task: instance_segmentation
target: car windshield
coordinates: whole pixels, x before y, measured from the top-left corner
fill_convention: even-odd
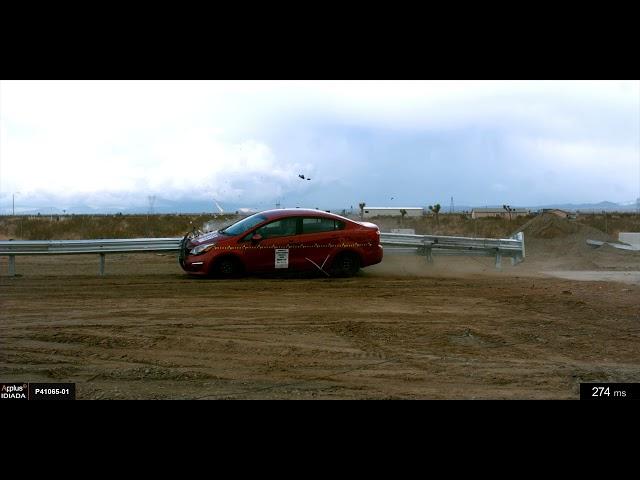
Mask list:
[[[239,221],[223,229],[219,230],[219,232],[227,235],[234,236],[238,235],[244,232],[262,222],[268,218],[261,214],[254,214]]]

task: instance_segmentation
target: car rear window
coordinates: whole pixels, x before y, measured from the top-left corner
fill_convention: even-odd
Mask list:
[[[313,218],[303,218],[302,227],[302,234],[314,233],[327,232],[329,231],[340,230],[344,228],[344,223],[338,220],[331,219],[327,218],[322,218],[317,217]]]

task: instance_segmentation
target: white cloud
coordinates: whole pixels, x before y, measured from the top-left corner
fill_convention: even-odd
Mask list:
[[[0,201],[5,205],[12,191],[21,191],[25,197],[46,194],[63,200],[78,195],[100,196],[109,200],[155,194],[169,198],[218,198],[222,201],[245,199],[253,202],[285,195],[299,199],[310,193],[345,202],[346,189],[368,191],[357,176],[366,171],[388,178],[394,165],[407,165],[416,147],[404,139],[425,136],[437,140],[433,162],[452,162],[446,153],[465,144],[469,153],[478,145],[486,145],[482,161],[503,167],[498,190],[517,194],[512,187],[513,179],[536,178],[537,171],[571,172],[586,185],[601,177],[617,191],[603,191],[601,195],[612,198],[621,190],[628,196],[638,189],[637,166],[640,162],[640,82],[603,81],[578,82],[444,81],[368,81],[166,82],[126,81],[30,82],[4,81],[0,83]],[[296,174],[304,172],[314,176],[314,182],[300,182]],[[408,174],[414,177],[424,174],[417,165]],[[583,194],[581,183],[572,186],[575,196]],[[457,181],[458,172],[450,171],[450,183]],[[468,154],[469,166],[480,156]],[[387,146],[394,162],[384,158]],[[442,181],[448,182],[446,172],[440,172]]]
[[[588,140],[575,141],[544,138],[528,138],[514,138],[512,144],[514,148],[529,152],[531,156],[539,159],[540,166],[546,166],[564,171],[587,171],[593,174],[605,171],[610,171],[615,174],[622,172],[633,172],[640,159],[638,149],[630,145],[611,145],[601,144]]]

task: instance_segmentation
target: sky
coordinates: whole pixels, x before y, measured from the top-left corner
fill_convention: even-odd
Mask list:
[[[100,210],[150,209],[149,197],[155,197],[154,206],[197,211],[215,201],[224,208],[269,208],[279,201],[281,205],[330,209],[347,208],[363,202],[370,206],[424,206],[435,203],[478,206],[491,205],[533,206],[559,203],[634,202],[640,195],[640,81],[0,81],[0,212],[57,209],[71,211],[86,208]]]

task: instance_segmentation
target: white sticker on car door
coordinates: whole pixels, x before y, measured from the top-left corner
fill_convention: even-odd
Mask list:
[[[288,268],[289,249],[275,249],[275,269],[282,268]]]

